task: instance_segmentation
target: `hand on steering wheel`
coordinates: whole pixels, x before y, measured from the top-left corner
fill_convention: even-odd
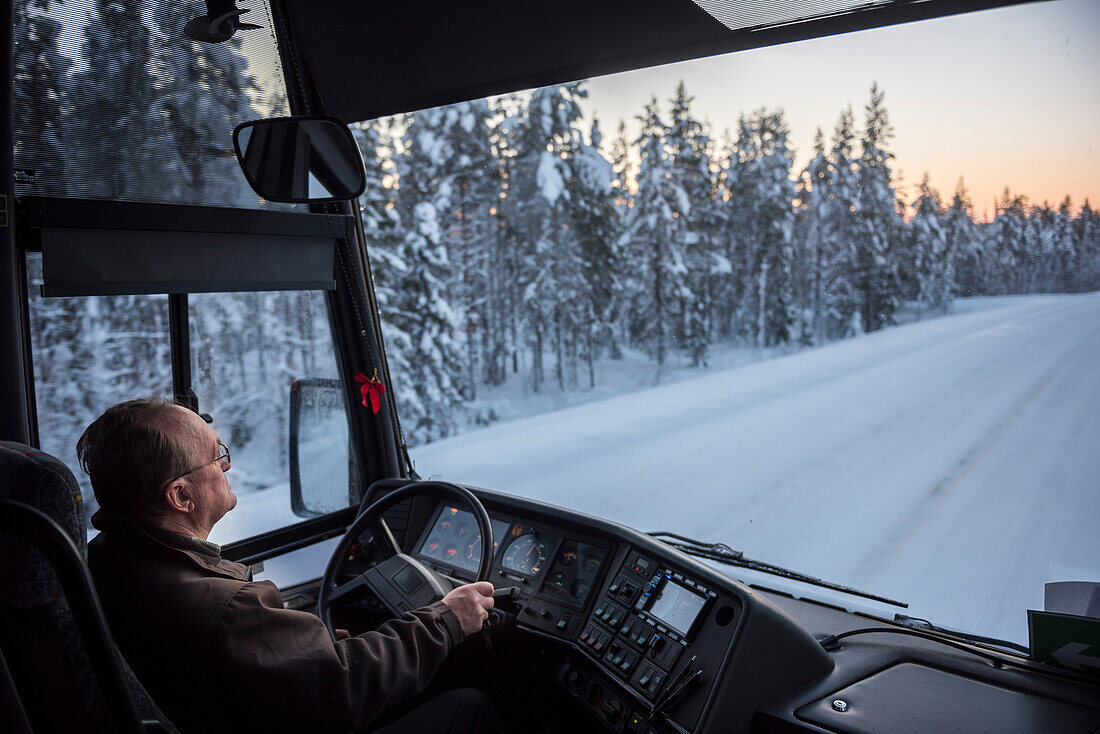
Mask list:
[[[425,481],[411,483],[386,495],[365,509],[352,524],[332,555],[321,584],[318,600],[318,614],[335,640],[331,616],[333,606],[372,593],[393,616],[442,600],[453,585],[450,581],[401,551],[382,516],[384,512],[403,501],[424,494],[434,494],[453,500],[469,509],[476,520],[482,541],[476,579],[480,582],[488,581],[494,545],[491,524],[486,510],[469,490],[448,482]],[[466,633],[477,632],[492,606],[491,587],[487,598],[475,588],[459,587],[462,592],[447,602],[459,618]],[[369,528],[376,545],[381,547],[384,559],[349,581],[338,585],[337,581],[347,561],[350,547]]]

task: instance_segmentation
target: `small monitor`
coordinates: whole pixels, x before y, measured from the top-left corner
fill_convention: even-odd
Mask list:
[[[649,615],[685,636],[690,631],[707,601],[707,597],[669,578],[665,578],[652,592],[645,609]]]

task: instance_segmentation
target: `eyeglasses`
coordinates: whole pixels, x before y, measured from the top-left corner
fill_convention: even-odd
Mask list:
[[[188,475],[211,464],[219,463],[224,461],[231,466],[231,456],[228,447],[223,443],[219,442],[220,454],[213,460],[193,468],[169,480],[165,485],[170,484],[178,479]]]

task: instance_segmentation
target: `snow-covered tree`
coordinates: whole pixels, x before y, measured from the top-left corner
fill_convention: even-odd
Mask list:
[[[818,343],[822,337],[823,328],[822,305],[822,274],[825,237],[829,226],[830,204],[828,186],[832,174],[831,165],[826,155],[824,135],[818,127],[814,140],[814,156],[800,174],[797,187],[797,197],[794,277],[800,293],[801,317],[800,341],[809,344]]]
[[[884,93],[876,84],[872,84],[870,100],[865,107],[865,124],[861,140],[861,152],[858,171],[859,181],[859,206],[855,213],[858,224],[854,245],[855,285],[860,298],[861,325],[865,331],[874,331],[894,323],[894,314],[899,304],[899,252],[901,223],[900,204],[894,186],[891,163],[895,155],[886,148],[894,134],[884,102]]]
[[[954,257],[944,226],[942,208],[939,195],[931,188],[927,172],[920,185],[919,196],[912,204],[913,216],[909,224],[909,247],[917,289],[917,299],[924,310],[944,310],[949,307],[954,291]]]
[[[138,0],[96,0],[94,6],[95,18],[84,25],[83,55],[87,67],[74,77],[71,88],[73,130],[68,147],[77,151],[75,165],[79,170],[96,172],[94,176],[81,176],[82,190],[72,192],[84,196],[129,200],[162,199],[159,187],[166,184],[163,167],[164,122],[156,108],[156,98],[151,69],[150,31],[144,20]]]
[[[953,268],[955,276],[954,295],[971,296],[984,292],[983,271],[984,267],[981,235],[973,220],[972,207],[963,179],[959,178],[950,206],[945,215],[944,231],[947,242],[947,251],[953,254]]]
[[[581,144],[581,133],[576,125],[581,116],[579,101],[588,94],[578,83],[536,89],[513,123],[516,154],[508,162],[506,173],[508,183],[506,213],[517,238],[521,308],[532,355],[530,387],[538,392],[546,378],[544,357],[548,347],[555,353],[555,374],[559,387],[564,387],[567,340],[578,331],[578,322],[573,310],[573,285],[580,279],[580,261],[568,229],[565,207],[569,194],[566,185],[571,173],[568,160],[575,157]]]
[[[758,132],[761,153],[757,168],[756,229],[759,238],[758,261],[755,267],[758,287],[756,343],[761,346],[790,341],[794,315],[794,293],[791,267],[793,258],[792,244],[794,184],[790,177],[793,155],[788,143],[789,132],[782,109],[760,117]]]
[[[184,25],[196,15],[191,4],[158,4],[151,14],[152,62],[162,83],[157,89],[153,110],[161,123],[164,145],[160,156],[166,177],[164,184],[172,188],[160,192],[173,201],[189,203],[247,204],[256,198],[243,179],[233,153],[232,132],[235,124],[261,116],[252,107],[250,95],[257,87],[247,72],[247,60],[241,52],[240,37],[216,44],[192,41],[183,32]]]
[[[844,337],[863,332],[860,318],[860,296],[857,284],[857,241],[859,224],[857,215],[860,205],[858,170],[854,157],[855,121],[851,108],[847,107],[842,111],[834,131],[829,156],[830,175],[825,186],[828,216],[822,232],[820,244],[823,330],[830,337]]]
[[[66,74],[72,62],[59,52],[58,46],[61,24],[45,12],[49,9],[49,0],[26,0],[13,3],[13,44],[12,67],[14,141],[15,167],[33,170],[37,179],[32,193],[59,196],[66,191],[66,152],[64,148],[65,136],[63,126],[66,104]]]
[[[615,339],[610,326],[613,304],[621,298],[621,254],[619,250],[619,238],[621,234],[621,216],[615,205],[616,192],[612,165],[600,151],[601,135],[597,119],[593,119],[588,143],[583,146],[572,163],[573,173],[569,183],[568,213],[572,234],[580,260],[582,281],[579,285],[578,321],[581,332],[581,353],[587,369],[589,387],[595,387],[595,361]]]
[[[407,383],[410,402],[402,420],[410,444],[425,443],[448,435],[454,431],[462,398],[462,360],[456,315],[447,297],[447,284],[454,274],[446,252],[437,204],[442,173],[437,166],[443,142],[439,135],[441,114],[438,108],[410,116],[402,142],[403,154],[397,163],[400,185],[398,205],[403,227],[403,236],[396,255],[406,269],[394,282],[393,324],[409,339]]]
[[[682,249],[686,271],[684,295],[678,305],[679,318],[680,347],[692,366],[705,365],[710,338],[711,306],[709,296],[710,282],[716,263],[713,253],[716,247],[719,221],[717,191],[712,172],[708,137],[701,122],[692,115],[690,105],[694,98],[689,96],[682,79],[672,99],[668,127],[665,136],[673,181],[684,191],[690,206],[684,216]]]
[[[671,344],[671,337],[677,332],[676,303],[691,297],[686,281],[687,271],[682,247],[690,204],[686,193],[673,176],[671,159],[665,145],[666,126],[660,118],[655,96],[646,106],[644,115],[640,117],[642,128],[636,143],[640,150],[640,164],[633,204],[627,216],[628,266],[635,272],[630,319],[632,339],[655,359],[659,367],[665,364]]]

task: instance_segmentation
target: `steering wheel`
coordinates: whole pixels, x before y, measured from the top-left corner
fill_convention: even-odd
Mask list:
[[[335,605],[352,601],[369,593],[373,594],[395,618],[408,611],[439,601],[453,585],[451,581],[401,551],[383,518],[383,513],[401,502],[421,495],[430,494],[453,500],[471,511],[478,525],[482,545],[476,581],[488,581],[494,545],[490,519],[483,505],[469,490],[451,483],[436,481],[421,481],[409,484],[384,496],[362,511],[350,527],[332,555],[321,584],[317,605],[318,615],[335,641],[335,634],[331,619],[332,610]],[[348,560],[350,548],[368,528],[373,538],[373,544],[384,558],[351,580],[337,585],[337,580]]]

